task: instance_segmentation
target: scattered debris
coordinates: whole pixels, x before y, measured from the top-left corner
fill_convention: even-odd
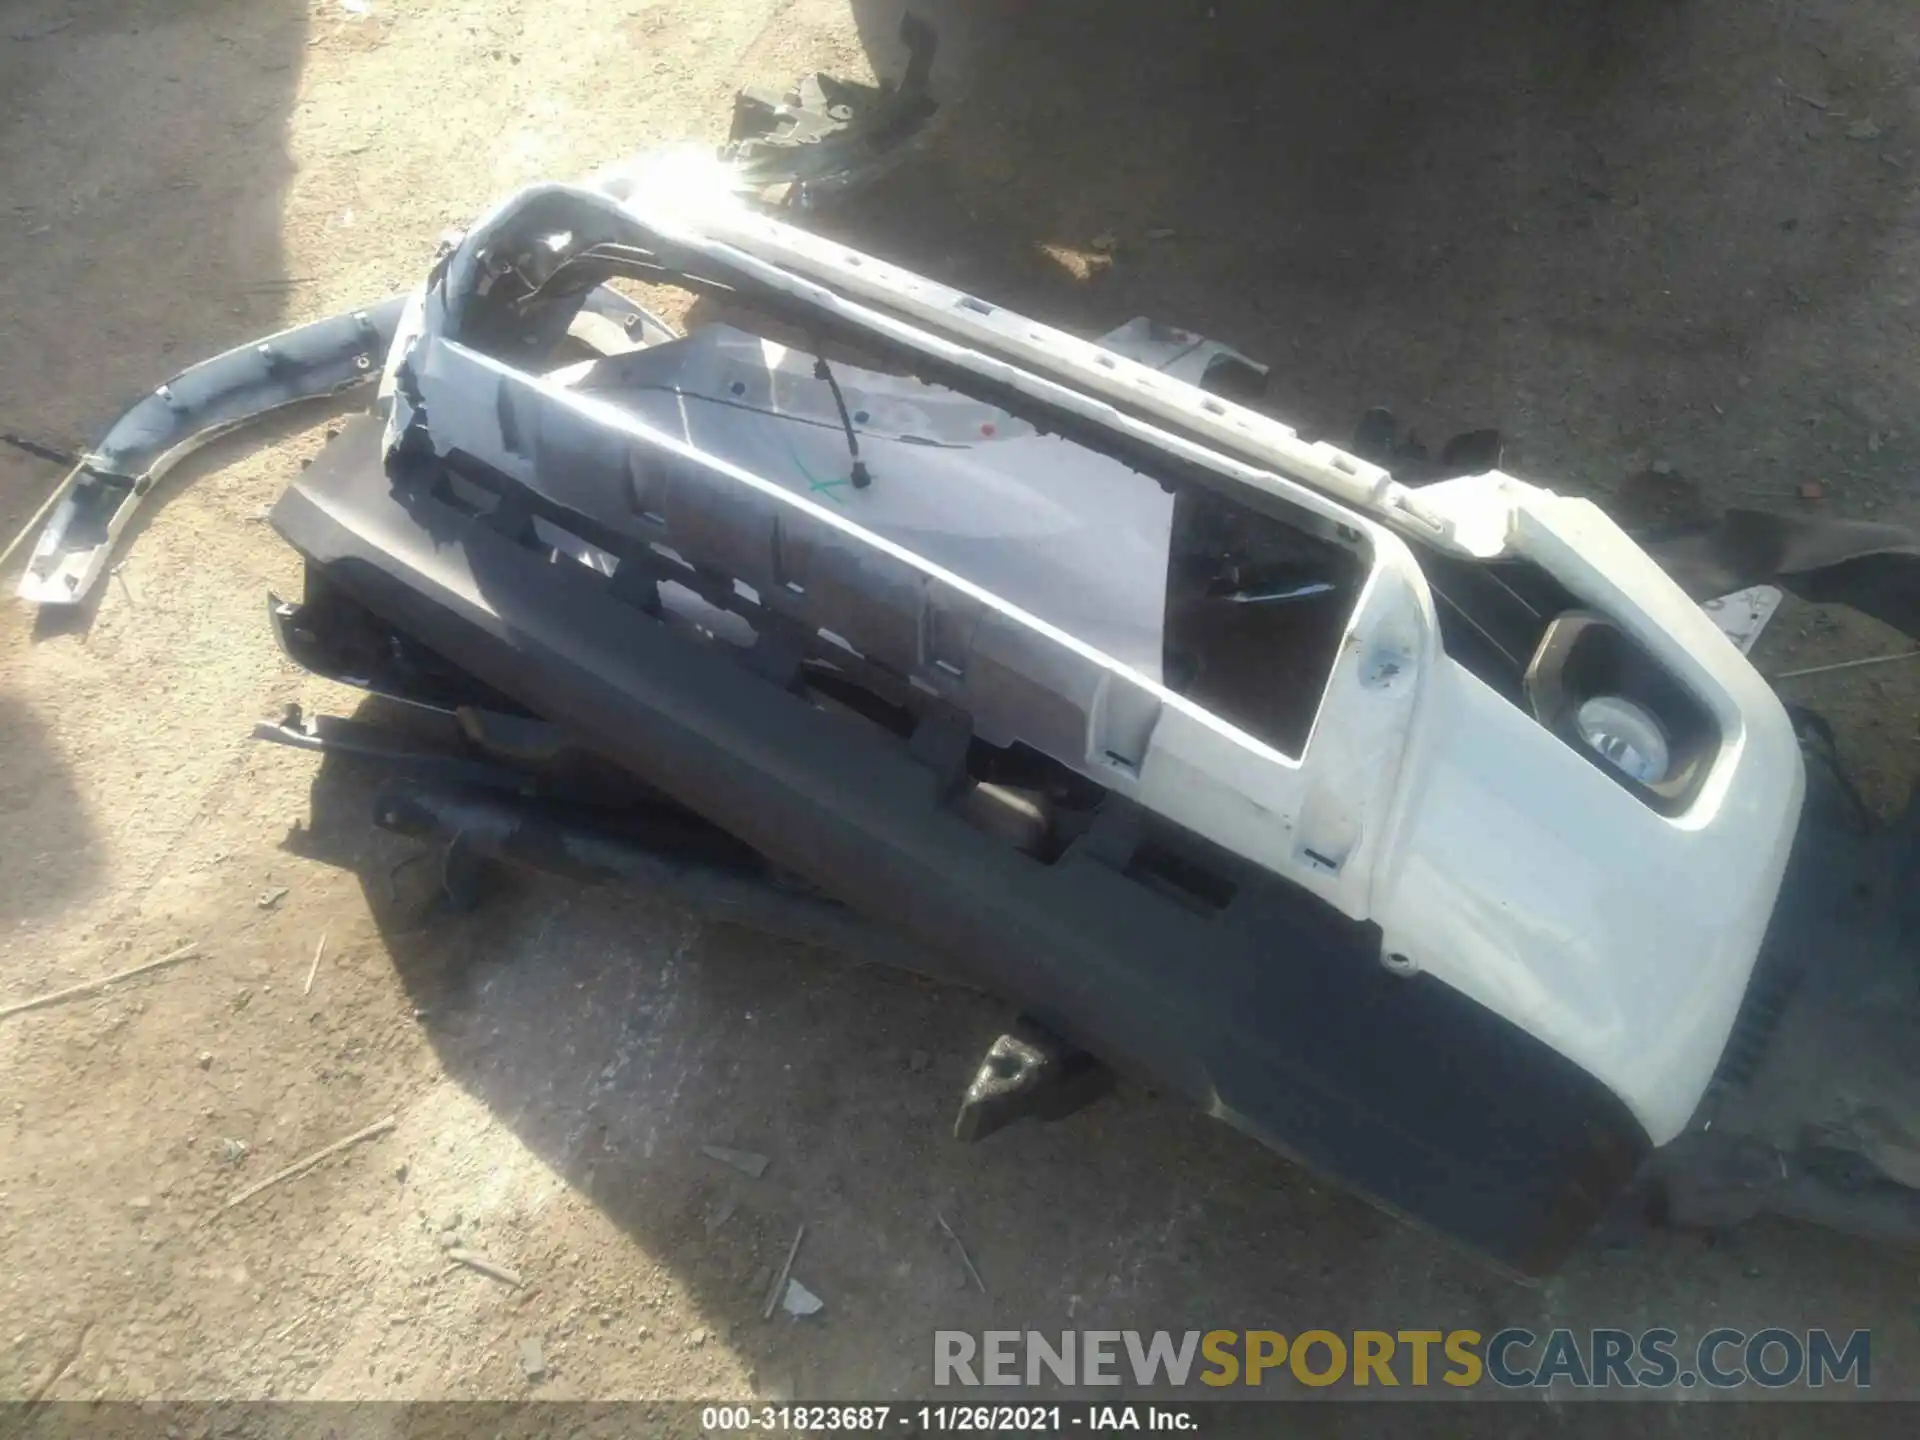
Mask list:
[[[397,1128],[397,1118],[389,1116],[326,1146],[265,1178],[224,1202],[218,1213],[224,1213],[240,1205],[273,1186],[300,1175],[331,1156],[361,1142],[389,1133]]]
[[[817,1313],[824,1308],[824,1302],[797,1279],[789,1279],[780,1307],[791,1316],[806,1317]]]
[[[715,1145],[702,1145],[702,1153],[710,1158],[730,1166],[751,1178],[758,1179],[764,1174],[770,1163],[769,1157],[763,1154]]]
[[[1782,672],[1771,678],[1777,681],[1906,661],[1920,658],[1920,649],[1827,664]]]
[[[944,1216],[936,1211],[936,1219],[941,1229],[953,1242],[959,1254],[967,1273],[978,1287],[984,1296],[986,1287],[964,1244]]]
[[[1801,483],[1798,488],[1798,495],[1802,500],[1810,502],[1817,502],[1824,499],[1824,486],[1820,480],[1810,480]]]
[[[784,1293],[797,1254],[805,1234],[806,1228],[803,1222],[799,1227],[773,1285],[767,1294],[763,1309],[763,1320],[770,1320],[776,1305]]]
[[[311,995],[318,968],[325,950],[328,935],[323,931],[315,949],[312,961],[303,986],[303,995]]]
[[[313,1312],[309,1311],[303,1313],[274,1335],[273,1339],[276,1343],[284,1340],[311,1318]]]
[[[1742,654],[1750,654],[1756,642],[1782,603],[1783,593],[1777,586],[1759,585],[1704,601],[1701,608]]]
[[[515,1289],[521,1288],[524,1282],[518,1273],[478,1253],[457,1246],[448,1250],[448,1259],[456,1264],[464,1266]]]
[[[706,1232],[710,1236],[718,1232],[727,1222],[737,1210],[740,1198],[737,1192],[729,1190],[715,1207],[706,1220]]]
[[[1776,84],[1786,91],[1790,98],[1819,111],[1825,112],[1830,109],[1830,102],[1816,97],[1792,90],[1782,78],[1776,76]]]
[[[1087,281],[1104,274],[1112,268],[1115,259],[1111,252],[1104,252],[1045,242],[1040,247],[1042,252],[1078,280]]]
[[[269,888],[261,892],[256,901],[258,908],[265,910],[273,909],[283,899],[290,893],[290,887],[279,886]]]
[[[532,1383],[543,1379],[547,1372],[544,1359],[544,1349],[541,1336],[528,1336],[521,1340],[519,1346],[519,1356],[521,1368],[526,1379]]]
[[[199,949],[197,942],[187,944],[164,956],[102,978],[48,994],[0,1007],[0,1021],[16,1015],[96,994],[121,981],[180,962],[196,955]]]
[[[820,72],[804,77],[789,91],[750,86],[737,92],[729,138],[720,158],[732,169],[734,188],[801,209],[824,193],[842,193],[885,170],[899,154],[901,144],[919,131],[939,108],[928,87],[938,46],[934,27],[911,13],[902,19],[898,33],[908,52],[907,68],[896,85],[871,86],[845,81]],[[602,177],[615,194],[634,185],[635,175],[614,173]]]
[[[1883,132],[1877,124],[1869,119],[1863,119],[1848,126],[1845,132],[1847,138],[1862,141],[1868,141],[1880,138]]]

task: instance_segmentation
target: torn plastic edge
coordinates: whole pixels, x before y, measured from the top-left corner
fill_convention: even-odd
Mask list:
[[[330,317],[239,346],[179,373],[116,418],[103,439],[62,481],[54,509],[30,556],[16,592],[22,599],[42,605],[77,605],[87,598],[104,573],[116,542],[156,484],[180,461],[218,437],[284,407],[348,390],[378,378],[407,299],[398,295],[372,307]]]

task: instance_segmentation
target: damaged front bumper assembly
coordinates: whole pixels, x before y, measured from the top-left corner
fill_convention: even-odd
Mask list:
[[[330,590],[820,890],[943,959],[1066,1044],[1177,1089],[1225,1120],[1524,1271],[1550,1269],[1616,1200],[1652,1149],[1680,1132],[1705,1089],[1742,995],[1797,814],[1801,763],[1779,702],[1656,566],[1590,510],[1502,478],[1419,493],[1168,372],[1187,358],[1194,378],[1246,384],[1253,367],[1170,332],[1135,326],[1096,348],[732,207],[693,214],[542,186],[487,217],[441,265],[397,348],[386,431],[350,428],[280,502],[274,521]],[[729,326],[567,367],[541,358],[568,329],[579,297],[615,274],[686,284],[875,361],[820,361]],[[1606,682],[1665,709],[1674,752],[1666,774],[1627,775],[1569,728],[1576,687]],[[1642,888],[1631,910],[1606,900],[1622,884]]]
[[[286,723],[265,738],[378,758],[404,772],[375,807],[381,826],[449,844],[449,876],[487,860],[671,887],[713,915],[1000,993],[1026,1017],[984,1062],[956,1129],[974,1139],[1023,1114],[1062,1115],[1102,1093],[1111,1069],[1148,1078],[1289,1155],[1526,1273],[1545,1273],[1649,1179],[1676,1195],[1705,1173],[1767,1209],[1721,1142],[1740,1128],[1724,1057],[1766,1049],[1771,957],[1796,934],[1773,906],[1802,826],[1802,738],[1771,690],[1656,562],[1597,511],[1491,471],[1417,487],[1234,402],[1259,388],[1260,367],[1195,337],[1141,322],[1091,344],[703,192],[660,191],[636,171],[610,192],[541,185],[496,209],[438,261],[386,354],[383,415],[350,422],[275,506],[274,526],[308,561],[308,594],[272,610],[283,646],[304,666],[403,698],[446,730],[436,754],[392,753],[356,729]],[[724,301],[730,319],[683,337],[623,324],[586,359],[560,349],[612,277],[676,284]],[[628,790],[580,778],[602,766]]]

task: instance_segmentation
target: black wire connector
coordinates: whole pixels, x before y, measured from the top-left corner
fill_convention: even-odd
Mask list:
[[[872,477],[859,452],[857,432],[850,415],[837,380],[825,359],[816,357],[814,373],[816,378],[825,381],[831,391],[847,441],[852,462],[850,476],[851,485],[856,489],[864,490],[872,484]]]

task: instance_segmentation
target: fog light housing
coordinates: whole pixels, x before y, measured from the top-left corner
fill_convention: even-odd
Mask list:
[[[1718,726],[1708,707],[1610,620],[1588,612],[1566,611],[1548,623],[1525,676],[1526,694],[1535,717],[1603,773],[1661,814],[1682,815],[1700,792],[1722,743]]]
[[[1648,708],[1617,695],[1597,695],[1582,702],[1576,713],[1576,727],[1581,739],[1623,774],[1644,785],[1658,785],[1667,779],[1671,768],[1671,746],[1664,726]]]

